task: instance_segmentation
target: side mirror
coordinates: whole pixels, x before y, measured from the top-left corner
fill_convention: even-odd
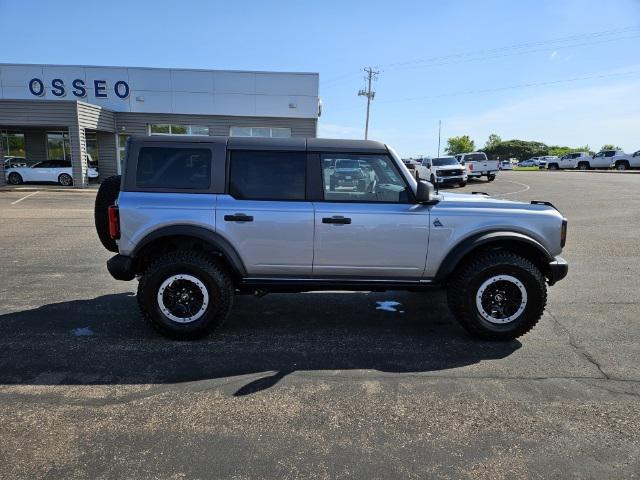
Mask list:
[[[419,180],[417,183],[416,199],[418,203],[425,204],[433,204],[438,202],[438,201],[435,195],[435,191],[434,187],[431,183],[424,180]]]

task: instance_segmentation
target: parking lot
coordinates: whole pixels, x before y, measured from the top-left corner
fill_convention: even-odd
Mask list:
[[[453,192],[481,191],[511,200],[550,200],[569,218],[569,234],[564,256],[570,263],[569,277],[550,289],[548,308],[538,327],[515,342],[493,343],[473,340],[452,320],[442,292],[318,293],[237,297],[229,320],[215,336],[198,342],[169,342],[146,327],[139,317],[135,299],[136,282],[117,282],[108,275],[104,264],[110,254],[101,247],[92,225],[94,192],[46,188],[0,189],[0,477],[65,478],[465,478],[638,478],[640,470],[640,307],[638,280],[640,276],[640,176],[602,172],[501,172],[495,182],[475,181]]]

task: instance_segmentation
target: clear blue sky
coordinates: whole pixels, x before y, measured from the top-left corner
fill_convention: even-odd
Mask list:
[[[604,143],[616,143],[628,151],[640,150],[640,0],[583,0],[319,1],[119,1],[78,3],[0,0],[1,35],[0,62],[78,64],[319,72],[324,113],[320,120],[320,136],[362,137],[366,101],[356,93],[364,84],[360,68],[370,65],[382,69],[376,88],[377,94],[372,107],[370,137],[388,142],[403,155],[435,154],[437,147],[437,121],[443,119],[443,137],[469,133],[480,148],[492,132],[504,137],[538,140],[553,144],[584,145],[597,149]]]

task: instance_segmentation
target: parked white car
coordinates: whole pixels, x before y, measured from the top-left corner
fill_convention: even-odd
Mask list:
[[[488,181],[494,181],[499,171],[498,162],[497,160],[488,160],[486,154],[483,152],[468,152],[470,153],[457,154],[455,157],[461,165],[466,166],[468,177],[471,178],[479,178],[486,176]]]
[[[73,185],[73,179],[71,162],[62,160],[50,160],[37,163],[29,167],[13,167],[5,170],[5,177],[8,184],[17,185],[27,182],[55,182],[65,186],[69,186]],[[87,175],[89,179],[95,179],[99,175],[97,169],[89,166]]]
[[[504,160],[499,163],[499,169],[502,170],[511,170],[513,169],[513,165],[511,161],[509,160]]]
[[[633,168],[640,168],[640,149],[632,154],[627,154],[621,151],[617,151],[612,160],[613,166],[618,170],[627,170]]]
[[[459,163],[455,157],[450,156],[435,158],[423,158],[415,167],[415,176],[418,181],[421,179],[429,181],[433,184],[457,184],[461,187],[466,186],[468,177],[465,167]]]
[[[587,170],[597,168],[608,169],[614,166],[613,159],[617,151],[624,155],[624,152],[615,150],[604,150],[599,152],[592,156],[584,157],[577,159],[577,169],[582,170]]]

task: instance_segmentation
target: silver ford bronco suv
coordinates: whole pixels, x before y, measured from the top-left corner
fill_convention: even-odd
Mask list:
[[[431,183],[415,179],[394,151],[385,144],[373,141],[306,138],[158,137],[130,138],[122,176],[111,177],[102,183],[96,199],[95,217],[98,234],[105,248],[118,253],[106,263],[110,274],[119,280],[139,279],[137,298],[144,319],[165,336],[181,339],[198,338],[220,326],[229,314],[235,295],[326,290],[406,290],[419,292],[434,287],[446,288],[451,312],[464,328],[477,337],[494,340],[509,340],[528,332],[544,314],[548,287],[567,275],[568,265],[559,255],[566,241],[567,221],[549,202],[534,201],[529,204],[490,198],[484,194],[436,193]]]

